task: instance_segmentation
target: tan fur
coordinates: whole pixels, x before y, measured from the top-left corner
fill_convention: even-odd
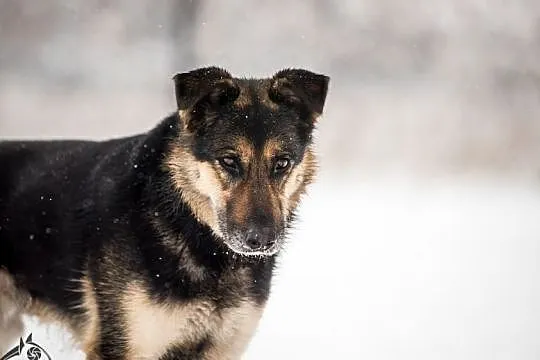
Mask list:
[[[182,303],[175,303],[159,304],[152,300],[142,284],[134,283],[128,285],[124,291],[122,305],[126,315],[127,328],[129,340],[129,353],[131,359],[156,359],[164,353],[171,345],[193,345],[209,336],[214,344],[209,353],[207,359],[236,359],[247,344],[254,331],[262,313],[262,308],[247,300],[242,300],[237,307],[221,310],[210,300],[195,300]]]
[[[248,182],[242,182],[231,192],[232,217],[237,224],[242,224],[246,221],[252,198],[252,184]],[[253,166],[254,156],[254,149],[252,144],[245,139],[237,139],[235,147],[237,150],[243,164],[246,169],[248,169]]]
[[[218,165],[199,161],[188,151],[177,145],[173,145],[170,150],[165,163],[171,173],[177,189],[181,192],[182,200],[188,204],[194,213],[198,220],[208,225],[218,236],[223,236],[219,224],[218,211],[223,210],[233,194],[226,186],[226,178],[224,172],[220,170]],[[254,155],[254,148],[249,142],[242,138],[234,140],[235,148],[245,165],[249,165]],[[180,111],[181,120],[184,124],[188,115],[185,111]]]
[[[280,152],[282,146],[281,142],[274,138],[272,138],[267,140],[264,146],[263,152],[263,156],[266,162],[269,162],[276,154]]]
[[[173,146],[166,161],[176,186],[181,192],[180,194],[182,198],[191,208],[198,220],[210,226],[217,234],[222,236],[218,224],[217,209],[223,206],[225,194],[221,187],[221,181],[213,167],[209,163],[197,161],[195,157],[187,151],[178,146]]]
[[[280,203],[273,203],[273,210],[274,214],[281,211],[285,218],[298,206],[301,196],[305,191],[306,187],[312,182],[316,172],[316,160],[312,150],[308,148],[301,163],[297,164],[285,178],[285,180],[278,191],[270,198],[280,197]],[[278,141],[274,139],[269,139],[265,145],[263,151],[265,160],[268,162],[277,154],[281,151],[282,144]]]
[[[252,188],[250,183],[244,182],[235,189],[233,198],[231,199],[232,219],[236,224],[244,224],[246,221],[248,216],[248,212],[250,208]]]
[[[247,139],[242,138],[238,138],[234,140],[235,146],[238,152],[238,154],[241,158],[242,162],[248,164],[253,160],[255,154],[255,150],[253,146]]]
[[[89,360],[93,357],[99,346],[99,316],[96,296],[92,282],[88,277],[84,277],[81,283],[81,289],[83,293],[83,299],[82,306],[85,312],[85,319],[82,323],[78,332],[78,339],[81,344],[83,350],[87,355],[87,360]]]
[[[316,174],[316,160],[312,150],[311,149],[307,149],[302,162],[298,164],[291,172],[284,183],[282,191],[283,206],[285,210],[283,215],[288,216],[297,207],[301,198],[305,191],[307,186],[313,181]]]
[[[255,332],[263,312],[263,308],[248,301],[245,301],[237,307],[224,310],[221,315],[221,328],[214,332],[214,345],[205,357],[205,360],[232,360],[239,359],[247,347]]]
[[[287,200],[282,198],[281,190],[279,184],[276,186],[268,186],[268,203],[273,216],[276,222],[280,221],[284,211],[284,200]],[[265,144],[263,150],[263,160],[265,164],[271,164],[276,156],[279,155],[282,150],[282,144],[279,140],[274,138],[269,138]],[[287,181],[288,176],[286,176],[285,181]]]

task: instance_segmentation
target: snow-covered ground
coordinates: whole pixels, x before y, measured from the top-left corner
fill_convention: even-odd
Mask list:
[[[349,185],[324,180],[313,186],[302,207],[301,221],[282,258],[270,301],[257,333],[243,359],[369,359],[530,360],[540,358],[540,190],[540,184],[484,179],[449,179],[428,182],[387,181],[359,182]],[[34,335],[34,340],[47,349],[54,359],[83,359],[69,346],[69,338],[55,329],[40,327],[31,321],[28,328]]]

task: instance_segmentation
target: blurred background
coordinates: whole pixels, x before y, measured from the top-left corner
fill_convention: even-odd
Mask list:
[[[0,138],[81,138],[102,139],[147,131],[175,108],[171,76],[175,73],[206,65],[218,65],[238,76],[268,76],[285,67],[301,67],[329,75],[332,79],[324,115],[319,124],[316,146],[321,159],[320,177],[302,205],[301,220],[281,260],[274,291],[259,330],[244,358],[249,359],[345,358],[350,359],[539,359],[540,351],[540,60],[540,2],[533,0],[496,1],[470,0],[355,0],[257,1],[48,0],[0,0]],[[57,359],[80,357],[61,330],[41,327],[31,318],[27,331]]]

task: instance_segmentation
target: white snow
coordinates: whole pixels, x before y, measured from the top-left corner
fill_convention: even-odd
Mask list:
[[[339,184],[325,180],[313,186],[302,207],[301,220],[281,260],[271,297],[257,333],[243,359],[349,359],[480,360],[484,359],[531,360],[540,358],[540,271],[540,184],[507,181],[443,179],[430,182],[380,181]],[[33,332],[35,341],[47,349],[54,359],[83,359],[70,348],[68,336],[54,329],[46,329],[31,322],[27,330]]]

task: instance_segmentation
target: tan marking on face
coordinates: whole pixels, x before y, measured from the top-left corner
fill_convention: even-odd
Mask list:
[[[316,159],[311,149],[307,149],[304,155],[303,161],[295,166],[295,167],[288,176],[284,184],[282,192],[283,206],[285,210],[283,215],[286,217],[290,215],[298,205],[302,196],[305,192],[306,186],[313,182],[316,172]]]
[[[263,210],[271,213],[268,215],[272,217],[278,222],[281,218],[281,209],[279,199],[278,189],[273,183],[270,178],[270,170],[269,166],[272,162],[275,153],[277,152],[281,145],[277,140],[269,140],[266,144],[261,154],[255,154],[255,150],[251,144],[244,140],[245,144],[238,147],[247,147],[249,144],[249,151],[244,153],[244,165],[247,170],[246,178],[231,191],[230,207],[232,220],[238,225],[245,225],[255,210]]]
[[[250,164],[253,160],[255,154],[255,150],[253,144],[246,139],[241,137],[236,139],[235,144],[235,148],[243,163],[247,165],[248,164]]]
[[[278,185],[268,179],[269,175],[266,175],[267,177],[262,184],[258,184],[256,188],[257,193],[255,197],[258,200],[252,204],[252,208],[256,207],[264,209],[267,214],[273,219],[273,223],[276,224],[280,222],[282,217],[281,214],[281,206]]]
[[[289,207],[291,203],[291,198],[296,186],[299,186],[298,181],[302,180],[305,169],[303,160],[303,163],[296,165],[290,174],[285,175],[284,183],[276,188],[270,188],[271,196],[270,196],[273,213],[276,219],[281,218],[286,218],[290,211]],[[269,139],[265,145],[264,150],[264,156],[268,164],[272,164],[273,160],[282,150],[283,146],[282,142],[277,139]]]
[[[272,213],[272,217],[274,218],[274,222],[278,223],[281,219],[283,217],[282,214],[283,209],[282,206],[278,188],[273,186],[269,188],[270,192],[269,197],[270,201],[270,205]]]
[[[240,357],[239,351],[243,350],[254,331],[263,309],[247,300],[242,301],[235,308],[220,309],[211,301],[203,300],[159,304],[152,300],[144,287],[136,283],[131,283],[126,288],[123,295],[122,307],[126,317],[129,353],[129,358],[140,359],[144,358],[153,359],[159,358],[171,345],[182,346],[191,346],[210,336],[213,347],[208,355],[207,359],[235,359]],[[219,357],[222,353],[227,357]]]
[[[193,155],[179,146],[173,145],[166,160],[166,165],[171,172],[173,180],[177,189],[179,190],[182,200],[188,204],[198,220],[208,225],[217,234],[222,236],[218,221],[218,210],[223,208],[227,195],[227,191],[222,188],[222,181],[214,167],[210,164],[206,162],[197,161]]]
[[[218,235],[224,237],[219,224],[218,213],[224,210],[228,201],[239,193],[233,191],[227,184],[228,176],[224,170],[217,164],[211,164],[207,162],[197,161],[195,157],[187,150],[176,144],[172,146],[165,162],[166,166],[171,173],[176,187],[179,191],[183,201],[188,204],[198,220],[208,225]],[[248,167],[254,156],[254,149],[252,144],[247,139],[239,138],[234,141],[234,147],[237,156],[239,156],[244,166]]]
[[[237,224],[244,224],[247,219],[249,210],[252,203],[252,194],[253,190],[251,184],[248,182],[242,182],[233,192],[231,203],[232,220]]]
[[[268,140],[267,140],[264,146],[263,152],[263,156],[266,162],[266,163],[270,164],[273,158],[280,152],[282,148],[282,144],[278,139],[272,138]]]
[[[269,194],[268,198],[272,211],[272,215],[276,222],[280,220],[282,216],[283,207],[282,206],[279,191],[279,186],[269,186],[268,188]],[[270,166],[272,166],[274,159],[282,150],[283,144],[277,139],[269,139],[265,144],[263,152],[264,162]]]

